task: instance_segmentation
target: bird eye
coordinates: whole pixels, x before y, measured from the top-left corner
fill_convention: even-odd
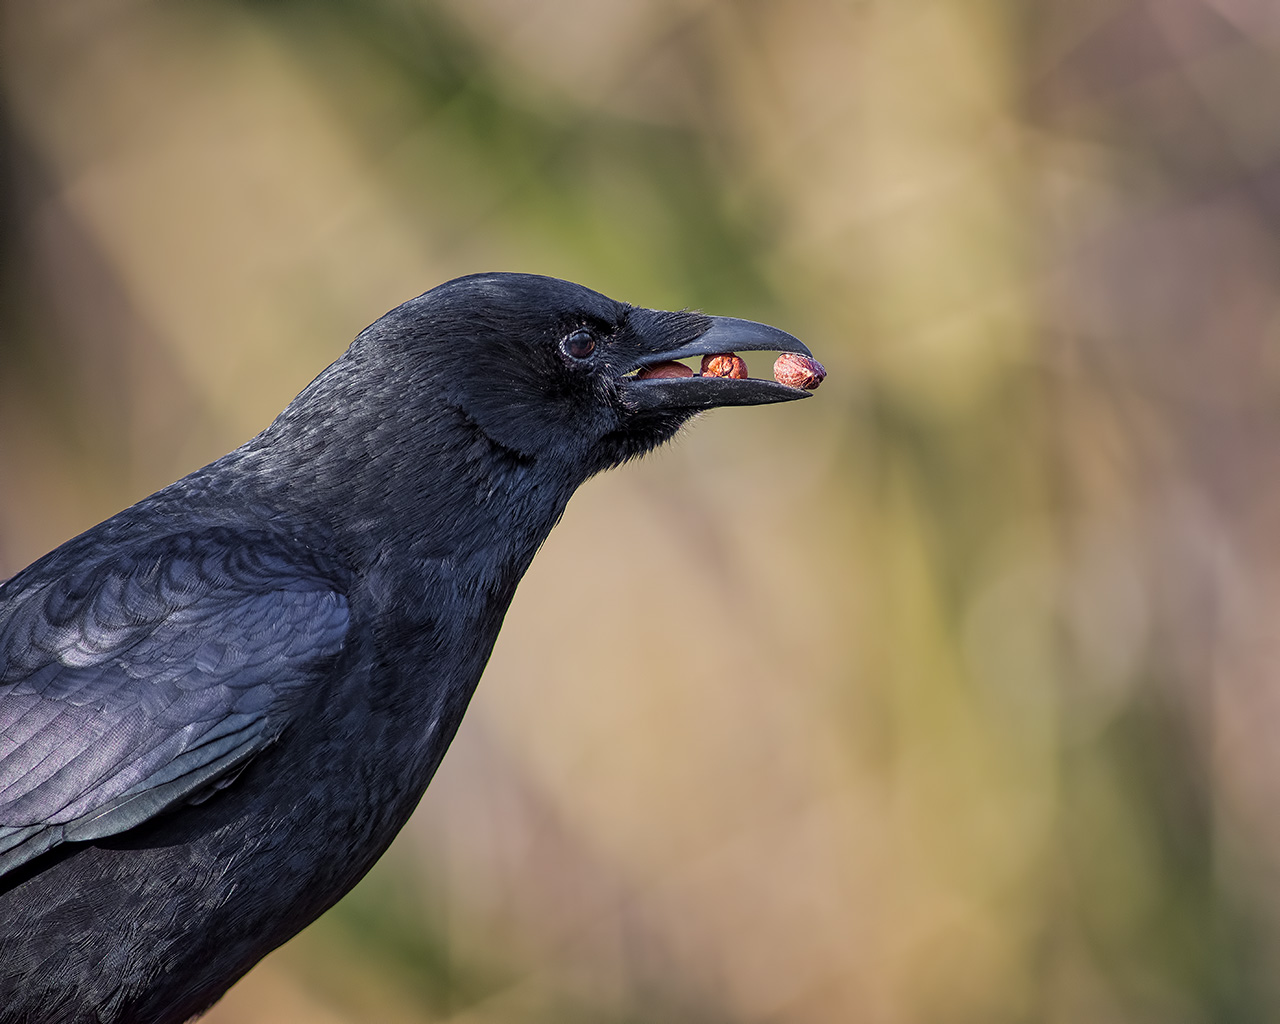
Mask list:
[[[595,345],[595,339],[592,333],[585,329],[578,329],[569,334],[561,343],[562,351],[573,358],[581,360],[589,357],[593,352]]]

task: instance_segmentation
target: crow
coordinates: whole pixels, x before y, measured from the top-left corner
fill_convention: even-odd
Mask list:
[[[770,380],[663,375],[672,360],[732,350],[809,351],[790,334],[751,321],[632,307],[576,284],[536,275],[493,273],[458,278],[403,304],[373,323],[260,434],[234,451],[86,531],[0,585],[0,1023],[176,1024],[206,1010],[257,961],[327,910],[368,871],[412,813],[446,751],[484,668],[518,582],[579,484],[668,440],[700,409],[790,401],[808,393]]]

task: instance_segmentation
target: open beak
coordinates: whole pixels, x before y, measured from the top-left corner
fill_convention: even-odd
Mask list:
[[[694,375],[683,377],[622,377],[620,385],[624,401],[633,412],[682,409],[696,410],[733,405],[754,405],[790,401],[809,397],[810,392],[771,380]],[[693,340],[668,350],[640,355],[627,370],[637,370],[659,363],[692,357],[744,351],[767,350],[811,355],[807,347],[791,334],[757,322],[727,317],[709,317],[710,327]]]

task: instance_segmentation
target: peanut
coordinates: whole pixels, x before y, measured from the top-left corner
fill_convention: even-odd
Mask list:
[[[745,361],[730,351],[729,353],[703,355],[701,363],[701,376],[718,377],[737,379],[747,379],[749,375]]]
[[[814,390],[825,380],[826,372],[821,363],[810,357],[791,352],[784,352],[776,360],[774,366],[774,377],[777,382],[793,387]]]
[[[637,375],[637,379],[672,378],[679,378],[690,377],[694,375],[693,369],[685,364],[674,361],[666,361],[641,368]]]

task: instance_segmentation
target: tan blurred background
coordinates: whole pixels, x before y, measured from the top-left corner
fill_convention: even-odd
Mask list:
[[[551,0],[5,0],[0,38],[0,578],[87,526],[249,438],[378,314],[445,279],[483,269],[525,270],[570,278],[632,302],[764,319],[805,338],[831,372],[816,399],[793,407],[712,413],[667,450],[585,487],[525,579],[469,716],[418,813],[380,867],[335,911],[253,971],[208,1018],[211,1022],[868,1022],[872,1024],[1044,1022],[1258,1022],[1280,1020],[1280,465],[1280,7],[1271,0]]]

